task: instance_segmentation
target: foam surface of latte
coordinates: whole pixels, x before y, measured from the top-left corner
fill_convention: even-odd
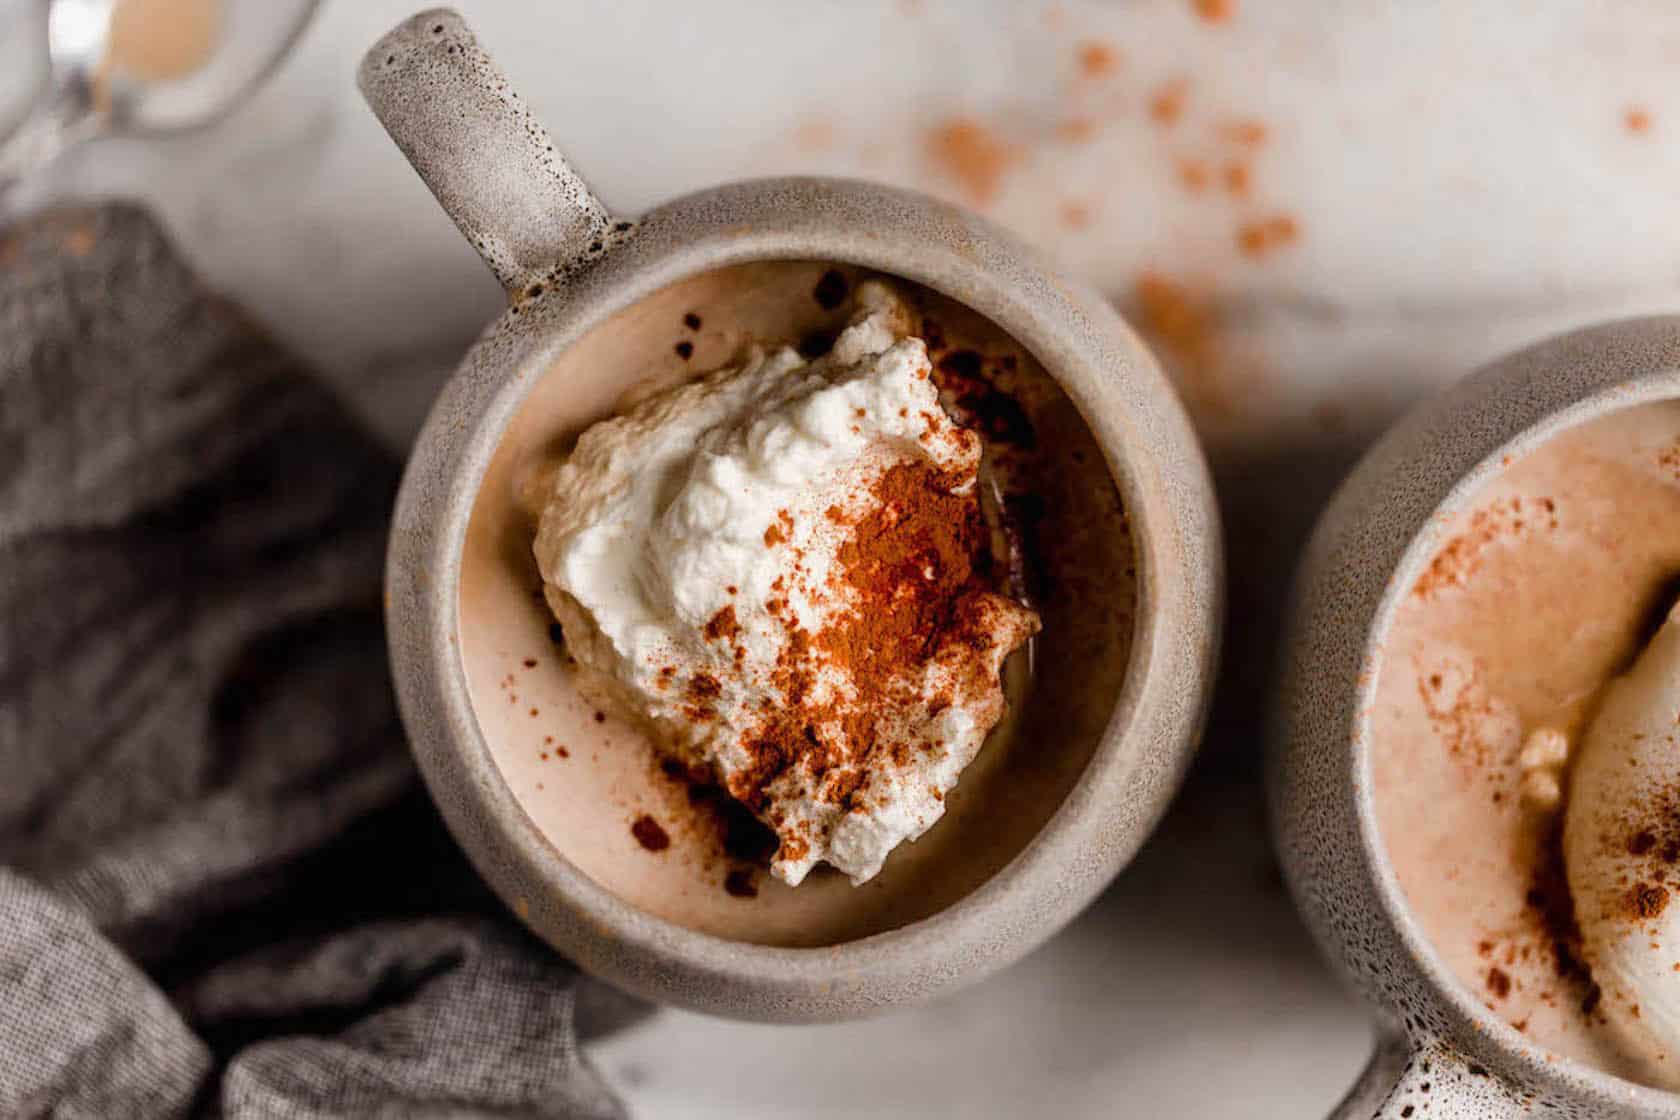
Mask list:
[[[1626,409],[1551,436],[1524,455],[1506,459],[1486,486],[1438,524],[1436,542],[1384,633],[1370,712],[1370,762],[1377,824],[1409,909],[1467,993],[1541,1048],[1632,1080],[1668,1084],[1672,1062],[1652,1062],[1649,1046],[1631,1044],[1617,1021],[1640,1003],[1592,946],[1592,916],[1571,906],[1579,856],[1559,850],[1560,818],[1575,795],[1569,759],[1585,762],[1586,737],[1607,687],[1638,655],[1653,607],[1680,566],[1680,402],[1666,401]],[[1633,830],[1618,827],[1607,835],[1610,843],[1628,844]],[[1646,854],[1656,860],[1665,848],[1659,841]]]
[[[953,424],[940,406],[923,342],[907,336],[910,315],[889,289],[872,283],[858,292],[859,313],[825,357],[808,362],[790,348],[751,354],[746,362],[656,395],[586,431],[558,470],[537,479],[533,505],[541,511],[535,550],[550,605],[564,626],[568,645],[623,709],[641,718],[667,752],[716,776],[735,796],[756,795],[755,811],[782,841],[772,869],[795,885],[823,860],[861,882],[876,874],[892,847],[925,831],[943,813],[942,801],[1003,711],[998,669],[1003,658],[1037,627],[1032,612],[1000,596],[982,596],[988,634],[963,654],[980,672],[935,657],[917,668],[890,727],[878,720],[871,732],[917,742],[922,749],[894,754],[849,741],[844,710],[865,703],[842,663],[826,662],[811,683],[826,712],[808,725],[829,749],[813,758],[775,759],[780,769],[765,783],[765,714],[815,701],[790,692],[785,669],[804,641],[859,605],[837,571],[849,525],[868,512],[873,486],[894,465],[917,464],[972,498],[980,455],[979,438]]]

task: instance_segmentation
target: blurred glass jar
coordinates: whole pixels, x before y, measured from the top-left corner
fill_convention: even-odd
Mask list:
[[[71,146],[102,135],[160,135],[206,126],[230,113],[278,66],[306,27],[319,0],[0,0],[0,131],[0,190],[45,166]]]

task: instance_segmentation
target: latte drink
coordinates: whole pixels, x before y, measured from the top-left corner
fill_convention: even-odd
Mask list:
[[[1359,748],[1368,753],[1377,822],[1405,898],[1441,958],[1473,996],[1542,1047],[1618,1075],[1646,1082],[1662,1078],[1617,1044],[1605,1014],[1612,994],[1599,985],[1584,954],[1564,866],[1561,834],[1575,748],[1592,723],[1608,684],[1628,669],[1673,603],[1680,566],[1680,401],[1632,407],[1562,432],[1502,464],[1496,478],[1440,522],[1429,542],[1432,552],[1388,620],[1378,656],[1375,693]]]
[[[461,560],[460,643],[478,723],[498,770],[538,831],[582,872],[644,912],[718,936],[779,946],[829,945],[902,926],[940,911],[980,887],[1034,837],[1075,783],[1111,714],[1127,667],[1138,578],[1127,517],[1102,452],[1074,405],[1022,345],[976,314],[913,284],[819,261],[743,263],[684,280],[627,308],[569,347],[553,368],[537,371],[483,479]],[[924,834],[893,849],[877,874],[847,876],[819,863],[795,888],[770,874],[778,839],[729,795],[659,751],[645,727],[593,683],[545,598],[532,543],[537,529],[531,483],[570,452],[583,430],[663,390],[740,362],[756,348],[791,346],[813,358],[824,353],[859,312],[859,286],[883,278],[911,312],[910,334],[925,340],[941,403],[984,446],[979,485],[992,537],[989,580],[1036,613],[1042,627],[1003,663],[1005,714],[941,802],[943,813]]]

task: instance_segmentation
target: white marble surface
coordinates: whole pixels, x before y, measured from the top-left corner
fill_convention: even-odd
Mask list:
[[[793,1029],[728,1024],[670,1011],[594,1050],[639,1117],[920,1114],[1192,1117],[1321,1115],[1353,1077],[1369,1041],[1363,1014],[1320,967],[1274,877],[1255,788],[1258,723],[1280,590],[1306,522],[1360,446],[1407,402],[1500,351],[1553,330],[1614,314],[1673,309],[1680,294],[1680,85],[1680,11],[1664,1],[1476,4],[1229,0],[1230,20],[1208,23],[1188,0],[1045,4],[948,0],[747,0],[681,5],[653,0],[460,0],[460,6],[602,196],[625,213],[728,177],[799,170],[888,178],[982,206],[1135,311],[1140,276],[1162,275],[1189,297],[1168,346],[1217,468],[1233,544],[1231,650],[1210,741],[1189,792],[1138,862],[1091,911],[1039,952],[991,981],[934,1006],[840,1027]],[[116,193],[151,200],[207,275],[318,364],[395,445],[406,443],[442,373],[499,303],[499,292],[355,97],[351,73],[361,49],[413,6],[405,0],[329,0],[295,57],[239,116],[210,132],[158,143],[108,142],[81,152],[31,186],[21,203]],[[996,183],[950,173],[928,146],[930,129],[971,119],[998,151]],[[1240,250],[1239,227],[1281,214],[1295,222],[1295,238],[1256,257]],[[1150,106],[1175,81],[1183,82],[1179,116],[1166,125]],[[1223,127],[1248,118],[1265,124],[1266,141],[1250,150]],[[1247,169],[1247,198],[1226,191],[1224,166],[1235,158]],[[1197,194],[1183,183],[1185,161],[1203,161],[1213,182]],[[1110,48],[1106,72],[1085,73],[1081,43]]]

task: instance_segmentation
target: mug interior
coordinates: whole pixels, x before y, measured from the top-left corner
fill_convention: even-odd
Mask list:
[[[1590,719],[1599,689],[1631,662],[1680,573],[1680,399],[1656,399],[1609,409],[1594,401],[1519,436],[1456,488],[1407,552],[1371,633],[1371,672],[1360,707],[1368,826],[1385,856],[1392,900],[1474,1014],[1520,1032],[1508,1037],[1626,1080],[1651,1082],[1651,1074],[1623,1057],[1610,1036],[1599,1002],[1616,996],[1598,990],[1579,964],[1556,830],[1559,816],[1524,803],[1520,754],[1534,729],[1552,726],[1574,738]]]
[[[1024,346],[975,312],[909,281],[886,277],[944,337],[947,351],[980,354],[988,377],[1009,390],[1030,435],[1010,448],[988,441],[988,453],[1016,454],[1034,485],[1022,509],[1043,633],[1005,667],[1010,711],[947,799],[945,815],[927,834],[895,851],[881,874],[859,888],[824,867],[791,889],[731,849],[729,813],[662,769],[657,751],[637,729],[591,699],[544,602],[531,547],[535,525],[519,494],[531,471],[565,452],[583,429],[649,391],[734,362],[748,344],[795,344],[830,337],[849,315],[849,300],[833,301],[836,272],[849,292],[867,272],[832,262],[774,260],[729,265],[683,278],[598,323],[537,378],[504,431],[475,499],[461,559],[457,621],[459,647],[475,718],[500,773],[534,828],[573,866],[635,908],[690,929],[739,941],[781,946],[834,945],[909,925],[956,903],[991,878],[1027,846],[1074,788],[1103,736],[1128,672],[1137,602],[1136,550],[1107,458],[1078,410]],[[669,845],[653,851],[632,827],[645,816],[657,822]]]

